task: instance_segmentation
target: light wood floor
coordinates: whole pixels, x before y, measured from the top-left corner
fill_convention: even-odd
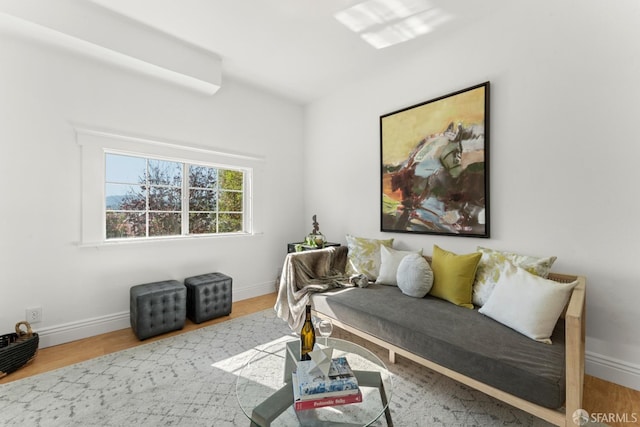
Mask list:
[[[34,361],[17,371],[1,379],[0,384],[6,383],[114,352],[215,324],[263,310],[274,306],[276,293],[240,301],[233,304],[231,315],[199,324],[195,324],[187,320],[184,329],[148,339],[142,342],[137,339],[130,328],[116,331],[56,346],[40,349]],[[627,388],[590,376],[585,376],[585,383],[583,407],[589,414],[600,413],[627,414],[626,420],[631,421],[635,414],[636,422],[606,422],[613,427],[623,427],[640,426],[640,391]]]

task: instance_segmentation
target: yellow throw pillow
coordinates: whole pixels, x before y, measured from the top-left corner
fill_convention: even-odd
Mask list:
[[[463,255],[459,255],[442,249],[434,244],[432,259],[432,268],[434,276],[434,282],[429,294],[436,297],[449,301],[457,305],[473,309],[472,298],[472,293],[473,285],[478,264],[482,254],[477,252]]]

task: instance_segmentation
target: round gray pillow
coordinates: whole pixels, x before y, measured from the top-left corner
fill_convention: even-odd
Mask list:
[[[433,284],[433,273],[428,263],[424,257],[418,254],[411,254],[404,257],[400,262],[397,273],[397,281],[399,289],[406,295],[418,298],[423,298],[430,290]]]

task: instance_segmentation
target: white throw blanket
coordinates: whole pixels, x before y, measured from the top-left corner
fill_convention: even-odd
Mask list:
[[[349,285],[349,277],[345,275],[345,270],[348,247],[341,246],[309,251],[290,253],[285,259],[280,279],[277,300],[274,308],[278,317],[286,321],[293,331],[299,331],[304,321],[305,306],[309,303],[311,292],[322,292],[337,286]]]

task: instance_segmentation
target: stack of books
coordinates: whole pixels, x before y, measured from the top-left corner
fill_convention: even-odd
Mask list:
[[[359,388],[357,380],[345,357],[339,357],[331,360],[331,364],[327,375],[322,374],[317,368],[313,361],[298,361],[296,372],[292,373],[292,379],[294,395],[294,406],[296,410],[302,410],[315,409],[327,406],[334,406],[362,402],[362,394]]]

